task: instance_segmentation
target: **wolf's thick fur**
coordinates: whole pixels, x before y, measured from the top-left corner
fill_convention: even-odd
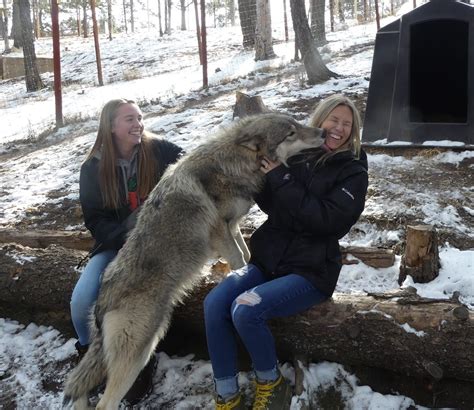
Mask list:
[[[284,162],[302,149],[321,146],[323,130],[303,126],[288,116],[279,114],[266,114],[243,119],[229,129],[221,131],[216,137],[207,141],[169,168],[144,204],[135,227],[124,246],[104,273],[102,285],[91,323],[92,342],[84,358],[68,377],[65,388],[65,402],[73,400],[75,408],[85,408],[87,404],[87,393],[106,378],[107,382],[104,394],[97,405],[98,409],[115,409],[149,359],[157,344],[164,336],[169,324],[173,308],[193,285],[207,260],[216,253],[225,258],[234,270],[243,266],[250,256],[237,224],[249,210],[254,195],[262,187],[264,176],[260,169],[261,156]]]

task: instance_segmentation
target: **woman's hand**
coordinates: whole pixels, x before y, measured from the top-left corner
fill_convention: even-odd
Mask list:
[[[281,163],[281,162],[277,160],[278,161],[273,161],[271,160],[267,157],[263,157],[261,160],[261,165],[260,170],[265,174],[266,174],[272,170],[282,164]]]

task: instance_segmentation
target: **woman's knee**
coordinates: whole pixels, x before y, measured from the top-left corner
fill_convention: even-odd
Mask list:
[[[204,307],[204,318],[207,324],[214,322],[217,322],[224,318],[229,319],[230,315],[230,310],[232,299],[229,300],[229,295],[223,287],[217,286],[209,292],[205,298],[203,303]]]
[[[206,296],[203,303],[204,309],[204,318],[207,320],[211,319],[215,313],[221,309],[222,303],[220,302],[220,298],[218,289],[217,287],[213,289],[206,295]]]
[[[262,302],[261,296],[253,289],[243,293],[236,298],[233,303],[231,308],[232,316],[232,320],[236,329],[242,328],[246,326],[251,323],[254,324],[260,321],[260,311],[257,306]]]

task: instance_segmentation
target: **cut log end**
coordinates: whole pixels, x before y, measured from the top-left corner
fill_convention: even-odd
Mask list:
[[[247,116],[270,112],[270,111],[265,105],[261,97],[262,96],[251,96],[241,92],[237,91],[236,94],[236,102],[234,107],[233,118],[237,117],[242,118]]]
[[[411,276],[415,282],[422,283],[426,283],[437,277],[439,273],[439,257],[437,233],[434,227],[429,225],[417,225],[415,226],[407,226],[406,247],[405,253],[401,261],[399,277],[399,284],[403,283],[407,276]]]

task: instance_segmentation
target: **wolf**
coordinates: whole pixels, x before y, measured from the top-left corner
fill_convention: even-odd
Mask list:
[[[67,379],[64,392],[64,405],[72,403],[75,409],[88,408],[87,393],[106,379],[106,387],[96,409],[115,409],[149,359],[159,341],[165,336],[174,307],[196,283],[207,260],[216,255],[223,256],[234,270],[242,267],[249,259],[250,255],[239,229],[239,221],[250,209],[254,196],[263,186],[265,175],[260,169],[263,156],[286,163],[288,158],[304,149],[321,146],[324,141],[324,130],[303,126],[288,115],[273,113],[247,117],[221,131],[170,166],[143,205],[135,225],[122,249],[104,272],[101,289],[91,319],[91,343],[86,354]]]

